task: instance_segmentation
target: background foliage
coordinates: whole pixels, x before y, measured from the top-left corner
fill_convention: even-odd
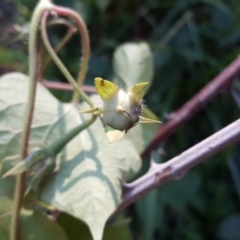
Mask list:
[[[239,54],[240,32],[240,4],[238,0],[225,1],[221,0],[183,0],[179,1],[139,0],[119,0],[115,1],[105,0],[59,0],[54,3],[71,7],[81,13],[87,23],[91,40],[92,53],[86,83],[93,84],[93,78],[99,76],[111,80],[113,75],[112,59],[115,48],[124,42],[145,40],[149,43],[154,57],[154,80],[146,97],[147,106],[156,113],[163,122],[167,121],[168,114],[176,110],[197,92]],[[183,239],[190,240],[213,239],[240,239],[240,169],[238,148],[231,148],[213,157],[210,160],[194,169],[182,181],[171,183],[152,192],[129,208],[124,214],[132,219],[130,221],[119,219],[114,223],[110,223],[106,231],[118,231],[125,235],[120,239],[154,240],[159,239]],[[229,90],[220,95],[183,127],[179,129],[170,139],[161,144],[164,154],[154,154],[158,162],[165,161],[187,149],[195,144],[238,118],[238,107],[231,95]],[[23,0],[15,2],[5,0],[0,3],[1,14],[0,19],[0,73],[14,70],[27,73],[27,48],[26,35],[31,14],[35,4],[34,0]],[[74,36],[60,54],[70,71],[76,75],[79,65],[79,55],[78,36]],[[65,81],[63,77],[52,63],[44,77],[50,80]],[[51,39],[56,44],[65,32],[65,28],[52,29]],[[65,102],[70,100],[71,92],[51,91],[58,99]],[[147,171],[149,164],[149,159],[144,159],[141,174]],[[66,233],[70,239],[75,239],[71,232],[68,227]],[[85,239],[89,239],[88,230],[81,230],[86,235]],[[59,218],[59,224],[64,226],[64,218]],[[240,85],[236,79],[235,86]],[[109,233],[105,232],[105,239]],[[73,225],[75,220],[71,218]]]

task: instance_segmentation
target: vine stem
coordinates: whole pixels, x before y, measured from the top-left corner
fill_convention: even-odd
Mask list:
[[[36,47],[37,38],[38,24],[41,17],[43,13],[46,9],[50,9],[52,5],[48,0],[44,0],[39,2],[35,9],[31,22],[29,38],[29,86],[28,99],[27,103],[25,116],[23,130],[21,138],[20,153],[19,162],[26,158],[28,151],[28,144],[30,133],[31,124],[33,116],[34,105],[36,92],[37,78],[39,74],[38,71],[41,69],[36,69],[38,64],[37,63],[37,45]],[[16,176],[16,183],[14,195],[14,203],[13,210],[12,219],[10,227],[10,240],[16,240],[20,239],[20,213],[24,191],[25,175],[24,173]]]
[[[88,32],[85,24],[83,20],[80,15],[79,15],[74,11],[68,8],[61,7],[57,6],[54,6],[53,9],[58,15],[70,17],[70,18],[74,19],[78,27],[82,40],[82,60],[80,70],[78,74],[78,78],[77,82],[79,87],[81,87],[84,81],[88,66],[90,51],[90,42]],[[73,102],[78,102],[78,96],[79,94],[81,98],[82,97],[76,89],[75,90],[73,96]]]
[[[61,41],[55,49],[54,49],[56,54],[62,49],[72,36],[74,34],[77,32],[77,28],[74,26],[73,26],[64,19],[61,19],[58,21],[53,22],[50,26],[52,25],[59,24],[65,25],[68,29],[66,34],[65,35],[62,39]],[[43,75],[47,67],[51,61],[52,60],[50,56],[48,56],[45,60],[45,61],[42,67],[42,75]]]
[[[92,109],[94,106],[90,99],[89,98],[80,88],[77,83],[67,69],[59,58],[56,54],[50,43],[48,39],[46,27],[46,22],[48,17],[50,13],[49,11],[45,11],[41,19],[41,28],[42,38],[46,48],[48,52],[57,66],[58,66],[61,71],[66,78],[73,87],[76,92],[81,96],[83,100],[87,102]],[[58,7],[54,6],[53,10],[55,11]],[[82,72],[81,69],[80,72]]]
[[[235,142],[240,140],[240,118],[226,127],[212,135],[206,139],[172,159],[162,164],[158,164],[153,161],[149,170],[147,173],[133,182],[128,184],[123,184],[124,194],[123,192],[122,203],[116,211],[115,214],[121,211],[134,202],[154,189],[170,181],[177,180],[181,179],[190,169],[224,149]]]

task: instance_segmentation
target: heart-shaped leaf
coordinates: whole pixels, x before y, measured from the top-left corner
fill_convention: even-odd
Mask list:
[[[129,179],[139,170],[141,163],[139,155],[132,143],[131,139],[125,138],[113,144],[109,144],[101,123],[98,119],[90,128],[83,131],[71,141],[59,155],[57,159],[57,171],[51,178],[44,187],[41,192],[42,199],[49,204],[76,217],[85,221],[90,228],[94,239],[101,240],[104,226],[107,219],[118,206],[121,200],[121,179],[125,181]],[[15,162],[19,155],[20,137],[27,98],[28,86],[28,77],[19,73],[5,74],[0,80],[0,160],[3,165],[2,174]],[[80,124],[85,120],[85,116],[79,113],[75,106],[58,102],[41,84],[38,84],[36,102],[33,121],[31,129],[31,135],[29,149],[36,147],[46,147],[63,136],[72,129]],[[0,179],[0,188],[7,196],[13,188],[13,178]],[[88,108],[84,103],[79,110]],[[98,100],[94,97],[96,105]]]

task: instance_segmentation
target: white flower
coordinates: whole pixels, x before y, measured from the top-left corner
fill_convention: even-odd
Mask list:
[[[144,118],[140,116],[142,108],[143,102],[142,98],[146,87],[148,84],[147,82],[134,85],[127,93],[124,89],[119,89],[116,85],[109,81],[105,80],[101,78],[95,78],[95,84],[98,94],[101,96],[102,102],[98,107],[85,111],[81,111],[81,113],[90,113],[97,114],[102,122],[103,126],[109,126],[115,130],[106,132],[110,142],[116,141],[120,139],[127,131],[138,123],[159,123],[161,122],[151,119]]]

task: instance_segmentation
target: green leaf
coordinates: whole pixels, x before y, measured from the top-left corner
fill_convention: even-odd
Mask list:
[[[0,197],[0,232],[1,240],[9,240],[9,229],[11,218],[12,202],[9,198],[1,196]]]
[[[66,240],[68,239],[65,233],[61,227],[54,221],[48,218],[47,216],[40,213],[36,211],[35,212],[23,209],[21,211],[21,224],[22,240],[44,240],[42,239],[49,240]]]
[[[181,181],[175,182],[171,182],[161,187],[159,191],[159,197],[160,201],[166,204],[170,205],[174,208],[180,211],[184,211],[184,210],[188,202],[194,201],[197,191],[200,186],[201,180],[200,175],[195,172],[189,172]]]
[[[107,226],[104,232],[103,239],[104,240],[113,240],[111,239],[118,240],[130,240],[134,239],[132,238],[130,230],[129,230],[127,222],[125,223],[121,223],[117,224],[117,223],[113,225],[109,226]]]
[[[21,223],[21,239],[24,240],[57,240],[55,239],[62,240],[67,240],[66,234],[58,224],[54,221],[50,219],[45,215],[38,212],[33,212],[28,210],[22,209],[21,212],[20,225]],[[0,196],[0,232],[1,240],[8,240],[9,238],[10,223],[11,219],[12,207],[13,203],[11,199],[4,197]]]
[[[211,5],[222,10],[225,13],[230,15],[231,13],[231,12],[228,5],[225,3],[223,2],[225,1],[217,0],[200,0],[197,2],[200,2]]]
[[[130,90],[134,85],[144,82],[149,82],[148,89],[150,86],[152,81],[153,75],[153,59],[152,54],[149,47],[147,43],[143,42],[139,43],[127,43],[122,45],[117,48],[114,54],[113,63],[114,70],[115,74],[114,82],[120,87],[126,88],[126,90]]]
[[[240,157],[239,151],[235,153],[234,156],[231,157],[228,162],[229,169],[235,185],[237,194],[238,194],[239,200],[240,198],[240,172],[239,155]]]
[[[106,221],[118,206],[121,201],[121,186],[120,179],[127,181],[137,173],[141,166],[140,156],[134,146],[131,139],[125,138],[115,143],[109,144],[100,120],[99,119],[88,129],[82,132],[72,140],[58,156],[56,170],[59,170],[48,181],[41,192],[41,198],[47,203],[84,221],[90,227],[94,240],[101,240],[103,229]],[[0,150],[0,158],[3,165],[2,175],[15,163],[19,153],[20,134],[22,127],[26,101],[28,85],[28,77],[19,73],[11,73],[3,76],[0,80],[0,137],[1,141]],[[71,104],[63,104],[59,102],[40,84],[38,83],[36,103],[31,131],[31,135],[29,149],[37,147],[49,146],[52,143],[63,136],[70,130],[82,123],[88,117],[78,112],[80,110],[87,109],[87,104],[82,104],[78,110]],[[13,188],[14,178],[7,178],[5,179],[0,179],[0,189],[6,196]],[[99,96],[94,96],[93,101],[97,104],[99,100]],[[136,137],[142,137],[136,134]]]
[[[81,239],[82,240],[92,240],[91,234],[86,224],[85,224],[81,221],[66,214],[61,214],[59,218],[58,217],[58,222],[65,230],[69,240]],[[125,221],[128,219],[124,219],[122,220],[114,223],[105,227],[102,240],[132,240],[131,231],[130,233],[129,226],[129,221]]]
[[[130,140],[126,139],[122,139],[116,143],[109,144],[100,120],[97,120],[88,130],[84,131],[75,138],[66,148],[68,155],[65,159],[61,161],[61,166],[60,170],[49,182],[42,192],[42,196],[45,201],[59,209],[85,221],[91,229],[94,239],[101,239],[103,230],[105,223],[109,217],[119,205],[121,201],[121,186],[120,179],[126,180],[132,177],[134,173],[138,171],[140,167],[140,158]],[[72,119],[79,119],[79,125],[82,121],[77,113]],[[86,108],[85,104],[82,108]]]
[[[151,240],[149,239],[154,239],[154,232],[161,227],[163,220],[163,208],[159,201],[157,193],[157,190],[154,190],[136,202],[136,208],[139,219],[141,225],[140,230],[143,235],[143,238],[146,239]]]

